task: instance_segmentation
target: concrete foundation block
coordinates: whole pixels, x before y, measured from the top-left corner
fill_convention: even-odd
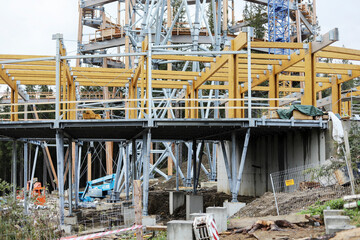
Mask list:
[[[241,208],[245,207],[246,204],[245,203],[237,202],[231,202],[225,201],[223,205],[223,207],[226,207],[227,209],[227,216],[228,218],[232,216],[238,212]]]
[[[357,227],[352,225],[348,225],[346,226],[328,226],[326,229],[326,234],[331,234],[342,231],[347,230],[353,229]]]
[[[339,216],[344,215],[344,210],[324,210],[323,213],[324,217],[331,216]]]
[[[217,189],[217,182],[215,181],[208,181],[206,182],[201,182],[200,184],[201,188],[212,188],[216,187]]]
[[[135,209],[133,208],[125,207],[123,208],[123,212],[124,222],[125,226],[132,226],[135,222]]]
[[[176,209],[184,205],[185,203],[185,193],[183,192],[169,192],[169,211],[170,215],[172,215]]]
[[[201,195],[186,195],[186,220],[189,220],[190,218],[190,214],[193,213],[203,213],[203,196]]]
[[[214,214],[212,213],[191,213],[190,215],[190,219],[188,220],[194,221],[195,217],[203,217],[209,215],[213,217],[214,219]]]
[[[206,209],[206,213],[209,214],[209,213],[213,214],[214,219],[217,227],[218,232],[223,232],[227,230],[227,208],[225,207],[209,207],[207,208]]]
[[[155,226],[156,224],[156,216],[143,216],[142,219],[142,225],[145,226]]]
[[[64,224],[69,225],[74,225],[78,224],[78,220],[77,216],[66,216],[68,217],[64,217]]]
[[[72,228],[73,230],[72,225],[62,225],[61,224],[60,229],[66,233],[64,234],[71,234],[72,232]]]
[[[181,240],[185,239],[187,240],[191,240],[195,239],[193,232],[193,221],[175,220],[174,220],[167,223],[167,239],[170,240]]]
[[[350,225],[350,218],[347,216],[327,216],[323,218],[325,219],[324,220],[325,226],[343,226]]]

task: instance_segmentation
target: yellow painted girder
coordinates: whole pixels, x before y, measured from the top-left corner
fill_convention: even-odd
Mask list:
[[[223,55],[221,56],[216,58],[216,63],[211,63],[211,65],[210,69],[206,69],[206,71],[202,73],[202,75],[194,84],[194,88],[197,89],[206,81],[220,69],[228,60],[229,56],[225,55]]]
[[[50,56],[34,55],[15,55],[7,54],[9,55],[5,54],[0,54],[0,59],[5,59],[9,60],[9,59],[13,60],[24,59],[43,58],[54,57],[56,56]]]
[[[315,54],[316,57],[329,58],[336,59],[351,60],[360,61],[360,56],[356,55],[346,54],[341,53],[325,52],[321,51]]]
[[[56,69],[56,67],[54,66],[41,66],[25,65],[9,65],[5,64],[4,67],[5,69],[10,70],[37,70],[39,71],[44,70],[48,70],[55,71]]]
[[[213,62],[215,58],[211,57],[205,57],[195,56],[171,55],[152,55],[152,59],[172,60],[189,61],[207,62]]]
[[[294,43],[276,42],[251,42],[251,47],[254,48],[273,48],[290,49],[302,49],[304,48],[304,44],[302,43]]]
[[[289,56],[287,55],[282,55],[268,54],[252,53],[251,55],[251,59],[259,59],[276,60],[289,60]],[[248,55],[246,54],[237,54],[237,57],[240,59],[247,59]]]
[[[341,70],[360,70],[360,65],[351,64],[347,64],[329,63],[316,63],[316,67],[318,68],[325,69],[329,69],[334,70],[332,69]]]
[[[133,70],[131,69],[127,69],[109,68],[98,68],[92,67],[94,68],[88,67],[74,67],[70,69],[74,72],[87,72],[108,73],[133,73]]]
[[[288,69],[288,68],[301,61],[305,58],[305,50],[300,50],[300,52],[299,54],[295,53],[291,54],[290,59],[291,60],[284,60],[282,65],[276,66],[275,65],[274,70],[275,74],[277,74]],[[264,82],[269,79],[270,75],[269,71],[268,70],[266,75],[261,75],[259,79],[257,79],[253,80],[252,85],[252,87],[254,87]],[[247,91],[247,85],[245,84],[244,88],[241,89],[241,93],[243,93]]]
[[[11,63],[11,65],[20,65],[29,66],[27,65],[32,66],[55,66],[56,64],[56,62],[54,61],[38,61],[34,62],[19,62]],[[0,61],[6,61],[10,59],[8,59],[0,59]]]
[[[11,89],[15,91],[16,89],[16,85],[10,78],[6,73],[6,72],[3,68],[2,70],[2,65],[0,65],[0,79],[2,79]]]
[[[327,52],[340,53],[344,54],[355,55],[360,56],[360,50],[345,48],[341,47],[327,46],[329,47],[325,47],[322,51],[323,52]]]
[[[278,60],[270,60],[256,59],[252,59],[251,62],[253,64],[260,64],[265,66],[263,67],[267,67],[267,65],[280,65],[280,61]],[[247,59],[241,59],[243,58],[239,59],[238,58],[238,63],[241,64],[247,64]]]

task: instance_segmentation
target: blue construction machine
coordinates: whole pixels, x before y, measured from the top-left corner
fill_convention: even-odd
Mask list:
[[[92,180],[93,181],[88,181],[85,188],[83,192],[79,192],[79,196],[80,201],[85,202],[90,202],[94,201],[95,198],[104,198],[111,193],[111,192],[114,188],[115,184],[115,175],[117,174],[113,174],[107,176]]]

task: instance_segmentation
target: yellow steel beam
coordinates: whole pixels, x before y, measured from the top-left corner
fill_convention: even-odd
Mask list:
[[[215,58],[211,57],[205,57],[195,56],[171,55],[152,55],[152,59],[170,60],[190,61],[207,62],[213,62]]]
[[[251,42],[251,47],[254,48],[272,48],[289,49],[304,49],[304,44],[302,43],[294,43],[276,42]]]
[[[26,65],[11,65],[5,64],[4,67],[5,69],[18,70],[50,70],[55,71],[56,69],[56,67],[54,66],[42,66]]]
[[[360,61],[360,56],[358,55],[345,54],[341,53],[325,52],[321,51],[315,54],[316,57],[327,58],[336,59],[349,60]]]
[[[309,105],[316,106],[316,99],[315,80],[316,76],[315,69],[315,58],[313,53],[312,55],[311,44],[305,56],[305,83],[304,81],[305,86],[304,90],[304,94],[301,99],[301,104],[304,105]]]
[[[33,55],[12,55],[0,54],[0,59],[14,60],[25,59],[42,58],[55,57],[53,56],[49,56]]]
[[[0,77],[11,89],[15,91],[17,89],[16,85],[10,78],[7,74],[5,69],[2,68],[2,65],[0,65]]]
[[[274,71],[275,74],[278,74],[286,70],[290,67],[299,62],[305,58],[305,50],[299,50],[300,52],[299,54],[295,53],[291,54],[290,56],[290,60],[284,60],[282,64],[283,65],[276,65]],[[254,87],[264,82],[269,79],[270,75],[269,71],[267,71],[267,74],[262,75],[257,79],[253,80],[252,85],[252,87]],[[241,89],[241,93],[243,93],[247,92],[247,86],[245,86]]]

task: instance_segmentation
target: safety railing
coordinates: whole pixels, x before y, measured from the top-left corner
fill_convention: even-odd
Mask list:
[[[227,98],[209,99],[164,98],[160,97],[149,99],[131,99],[117,98],[106,100],[101,99],[72,101],[62,101],[59,103],[60,115],[60,120],[69,119],[70,112],[76,112],[77,119],[101,119],[108,111],[116,119],[160,119],[165,118],[194,119],[255,118],[259,118],[263,117],[270,118],[280,118],[275,111],[279,109],[287,109],[291,106],[275,107],[272,102],[284,100],[283,98],[251,98],[251,116],[248,116],[249,112],[248,99],[231,99]],[[35,115],[40,116],[35,120],[42,120],[41,116],[45,116],[45,120],[54,119],[55,107],[56,102],[26,102],[28,103],[9,104],[0,104],[0,119],[6,121],[12,115],[18,115],[20,120],[30,120],[29,115]],[[16,106],[18,110],[11,112],[10,110],[12,106]]]

